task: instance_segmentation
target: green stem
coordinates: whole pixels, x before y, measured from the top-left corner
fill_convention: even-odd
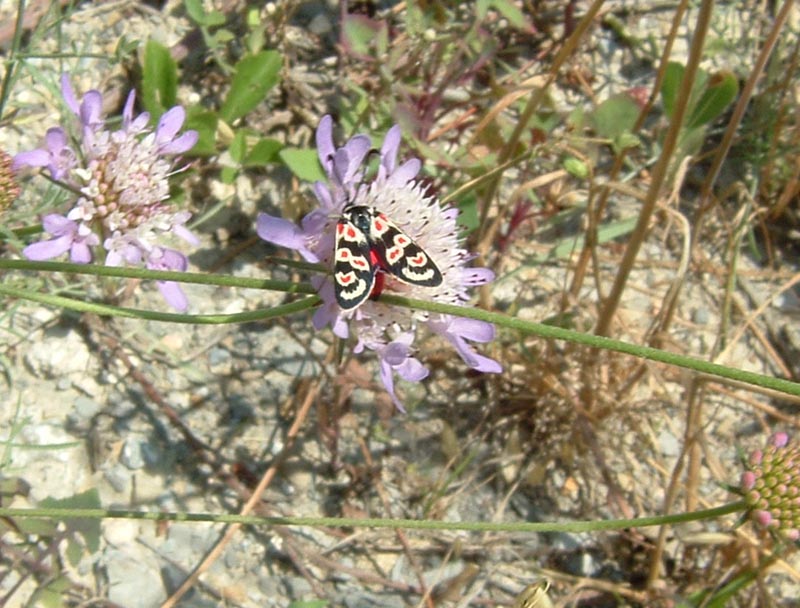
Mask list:
[[[381,301],[388,303],[417,309],[486,321],[497,326],[515,330],[542,338],[563,340],[595,348],[619,352],[695,371],[778,391],[800,397],[800,383],[790,381],[766,375],[733,368],[684,355],[665,351],[650,347],[637,345],[596,335],[585,334],[572,330],[523,320],[484,310],[410,299],[391,295],[381,295]]]
[[[295,283],[290,281],[281,281],[266,279],[258,279],[220,275],[174,271],[159,271],[142,268],[120,267],[86,264],[79,264],[59,262],[38,262],[26,260],[12,260],[0,259],[0,269],[9,269],[67,273],[126,278],[132,278],[233,287],[261,289],[311,295],[316,294],[316,290],[309,285]]]
[[[15,518],[47,517],[60,520],[75,519],[131,519],[157,521],[175,521],[208,522],[257,526],[305,526],[328,527],[387,528],[491,532],[527,532],[532,533],[555,532],[581,532],[645,527],[712,519],[746,510],[746,505],[742,500],[719,507],[687,513],[627,519],[567,522],[454,522],[405,519],[397,519],[314,517],[264,517],[233,514],[184,513],[176,512],[149,512],[113,509],[27,508],[0,508],[0,517]]]
[[[737,369],[688,356],[558,327],[519,319],[470,307],[415,300],[384,293],[379,300],[388,304],[484,321],[498,326],[547,339],[563,340],[595,348],[619,352],[719,377],[769,389],[800,397],[800,384],[771,376]],[[274,290],[300,294],[316,294],[315,289],[310,285],[290,282],[203,274],[50,262],[35,262],[20,260],[0,260],[0,268],[34,270],[42,270],[193,283],[210,285]],[[86,302],[64,297],[37,293],[0,285],[0,295],[15,297],[79,311],[107,315],[116,315],[161,321],[210,324],[243,322],[275,317],[308,309],[318,305],[320,301],[317,297],[305,299],[268,310],[226,315],[188,315],[147,311]]]
[[[78,300],[61,296],[37,293],[11,287],[0,285],[0,295],[25,299],[60,308],[106,316],[116,316],[149,320],[187,324],[221,324],[242,323],[281,317],[316,307],[322,301],[316,296],[307,297],[291,303],[260,310],[227,314],[202,314],[194,315],[134,309]]]

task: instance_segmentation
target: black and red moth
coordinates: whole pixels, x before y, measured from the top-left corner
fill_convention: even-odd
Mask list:
[[[382,271],[390,274],[404,282],[415,286],[436,287],[442,283],[443,277],[437,266],[419,245],[382,213],[369,206],[352,204],[345,207],[336,226],[334,265],[334,284],[337,303],[344,311],[353,310],[369,298]]]

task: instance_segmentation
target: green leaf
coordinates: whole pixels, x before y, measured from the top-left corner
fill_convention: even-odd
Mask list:
[[[214,47],[218,47],[223,45],[227,43],[236,38],[236,35],[228,29],[223,28],[216,31],[210,36],[211,45]]]
[[[65,553],[68,561],[73,567],[77,566],[84,553],[84,547],[73,538],[67,538],[67,544]]]
[[[228,151],[232,159],[237,163],[241,164],[245,156],[246,150],[245,132],[242,130],[237,130],[231,143],[228,149]]]
[[[254,145],[245,158],[243,162],[244,166],[251,167],[263,166],[270,163],[276,162],[279,158],[279,153],[283,148],[283,144],[277,140],[265,138],[260,140]]]
[[[346,16],[343,22],[343,30],[345,42],[355,53],[363,55],[369,55],[371,44],[383,28],[383,24],[362,15],[355,14]]]
[[[464,199],[458,203],[459,214],[457,217],[457,223],[470,233],[477,229],[479,225],[478,203],[477,198],[473,193],[469,197]]]
[[[690,129],[710,123],[720,115],[736,97],[738,93],[738,82],[733,74],[729,72],[722,72],[709,78],[707,85],[695,106],[692,109],[686,127]]]
[[[142,99],[144,107],[148,110],[154,119],[158,119],[165,110],[174,106],[176,101],[178,75],[177,70],[177,64],[171,56],[168,48],[153,40],[148,40],[144,50],[142,88]]]
[[[49,581],[46,586],[37,589],[31,598],[30,602],[25,605],[34,606],[41,606],[45,608],[62,608],[65,604],[66,593],[72,586],[67,576],[61,576]]]
[[[98,490],[94,487],[86,491],[63,499],[46,498],[40,502],[40,506],[47,508],[88,509],[100,508],[101,504]],[[74,518],[68,518],[63,520],[69,530],[82,536],[90,552],[94,553],[99,550],[100,542],[101,520],[97,519]]]
[[[22,518],[14,521],[21,532],[27,535],[36,535],[42,537],[53,537],[57,531],[57,523],[49,519],[37,518]]]
[[[712,608],[725,608],[738,593],[753,583],[757,577],[757,572],[753,570],[745,570],[739,574],[729,582],[722,587],[711,590],[705,589],[692,594],[688,599],[689,606],[695,607]]]
[[[573,176],[580,179],[586,179],[589,175],[589,170],[585,162],[573,156],[566,158],[563,162],[563,166],[565,170]]]
[[[626,149],[638,147],[641,143],[641,139],[632,133],[627,132],[621,134],[617,137],[612,141],[612,146],[616,153]]]
[[[510,24],[519,29],[527,29],[530,27],[523,14],[517,6],[508,0],[492,0],[491,4],[500,14],[508,20]]]
[[[630,233],[636,225],[636,217],[625,219],[600,226],[598,230],[597,241],[601,244],[612,240]],[[565,259],[584,246],[584,236],[577,237],[568,237],[563,239],[549,252],[547,258]]]
[[[220,180],[225,184],[232,184],[238,175],[240,170],[237,167],[223,166],[220,172]]]
[[[186,129],[193,129],[197,131],[199,136],[198,141],[192,149],[191,154],[195,156],[209,156],[216,153],[216,134],[218,119],[216,112],[207,111],[198,106],[191,106],[187,111]]]
[[[206,27],[214,27],[225,23],[225,15],[217,10],[212,10],[206,13],[201,0],[185,0],[185,5],[187,13],[191,19],[195,21],[198,25]]]
[[[261,51],[255,55],[245,57],[236,64],[235,70],[230,89],[220,111],[220,117],[229,124],[251,111],[263,100],[270,89],[278,82],[278,78],[281,67],[281,56],[277,51]]]
[[[279,152],[280,158],[293,174],[302,180],[307,181],[317,181],[325,179],[325,175],[319,163],[317,151],[310,149],[285,148]]]
[[[675,62],[669,62],[665,71],[664,77],[661,88],[662,102],[666,116],[671,118],[674,112],[678,93],[683,76],[684,68],[682,64]]]
[[[621,93],[612,96],[601,103],[591,114],[593,126],[598,135],[607,139],[613,140],[623,134],[632,130],[639,113],[639,107],[627,94]]]

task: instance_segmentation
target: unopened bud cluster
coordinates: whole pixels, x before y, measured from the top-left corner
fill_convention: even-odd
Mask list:
[[[19,194],[19,187],[15,180],[11,167],[11,157],[4,151],[0,149],[0,214],[9,207],[12,202],[16,199]]]
[[[743,473],[741,483],[742,490],[753,520],[765,528],[776,531],[788,539],[794,541],[800,539],[800,447],[788,445],[788,437],[786,433],[776,433],[769,441],[765,449],[753,451],[748,462],[748,470]]]

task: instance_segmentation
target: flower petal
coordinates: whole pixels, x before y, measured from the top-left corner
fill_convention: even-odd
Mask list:
[[[48,233],[55,236],[70,235],[76,235],[78,230],[77,223],[59,214],[48,214],[42,218],[43,229]]]
[[[401,129],[399,125],[393,125],[386,134],[380,151],[381,159],[381,166],[387,178],[393,174],[402,134]]]
[[[160,270],[177,271],[184,272],[188,267],[188,260],[184,254],[172,249],[167,249],[155,248],[147,260],[147,267],[153,269]]]
[[[65,131],[58,127],[52,127],[47,130],[45,137],[45,145],[52,155],[57,156],[61,154],[64,148],[68,146],[68,138]]]
[[[496,274],[489,268],[478,267],[476,268],[465,268],[462,274],[462,283],[466,286],[474,286],[486,284],[494,280]]]
[[[155,141],[160,146],[173,140],[175,136],[181,128],[185,120],[186,112],[181,106],[174,106],[162,114],[157,127]]]
[[[171,232],[177,236],[181,238],[189,244],[195,246],[199,245],[200,242],[197,236],[184,226],[181,224],[177,224],[172,226]]]
[[[31,244],[25,247],[22,252],[23,256],[30,260],[37,261],[45,261],[59,256],[68,251],[72,245],[73,235],[65,235],[56,238]]]
[[[313,186],[314,193],[321,204],[323,209],[333,209],[334,205],[333,195],[331,193],[328,187],[322,182],[316,182]]]
[[[320,163],[328,174],[332,165],[332,161],[335,150],[332,133],[333,133],[333,120],[330,115],[326,115],[321,118],[317,128],[315,136]]]
[[[397,187],[401,187],[415,178],[421,169],[422,165],[419,159],[413,158],[404,163],[392,173],[388,176],[387,185]]]
[[[163,145],[159,148],[160,152],[164,154],[182,154],[192,149],[199,139],[199,133],[194,130],[189,130],[184,133],[167,144]]]
[[[469,367],[478,371],[486,373],[502,373],[502,367],[499,362],[480,354],[475,351],[463,340],[459,340],[452,342],[461,357]]]
[[[419,382],[428,376],[430,372],[418,359],[409,356],[403,363],[395,368],[398,374],[405,380],[411,382]]]
[[[68,74],[63,73],[60,79],[62,96],[70,110],[76,115],[79,115],[80,111],[80,107],[71,85]]]
[[[259,213],[257,217],[257,234],[263,239],[274,244],[296,250],[308,261],[317,262],[318,258],[314,253],[307,249],[307,239],[305,233],[294,223],[284,219],[275,217],[264,213]]]
[[[74,241],[70,249],[70,259],[72,263],[87,264],[92,261],[92,253],[88,243],[83,239]]]
[[[122,115],[123,119],[123,129],[127,130],[131,123],[133,119],[133,114],[135,98],[135,89],[132,89],[129,93],[124,106]]]
[[[157,281],[157,285],[162,296],[169,305],[180,312],[186,312],[189,307],[188,299],[179,284],[179,283],[172,281]]]
[[[449,331],[471,341],[484,343],[489,342],[495,338],[495,327],[493,324],[479,320],[460,317],[453,317],[449,324]]]
[[[102,113],[102,94],[96,90],[89,90],[84,96],[81,103],[79,115],[82,124],[92,130],[95,130],[103,126]]]
[[[44,167],[50,164],[51,158],[50,154],[46,150],[40,149],[37,149],[29,151],[24,151],[16,154],[13,158],[11,167],[14,172],[24,167]]]
[[[381,359],[380,370],[380,376],[386,390],[397,409],[403,413],[407,413],[402,403],[397,396],[394,390],[393,373],[391,365]]]

